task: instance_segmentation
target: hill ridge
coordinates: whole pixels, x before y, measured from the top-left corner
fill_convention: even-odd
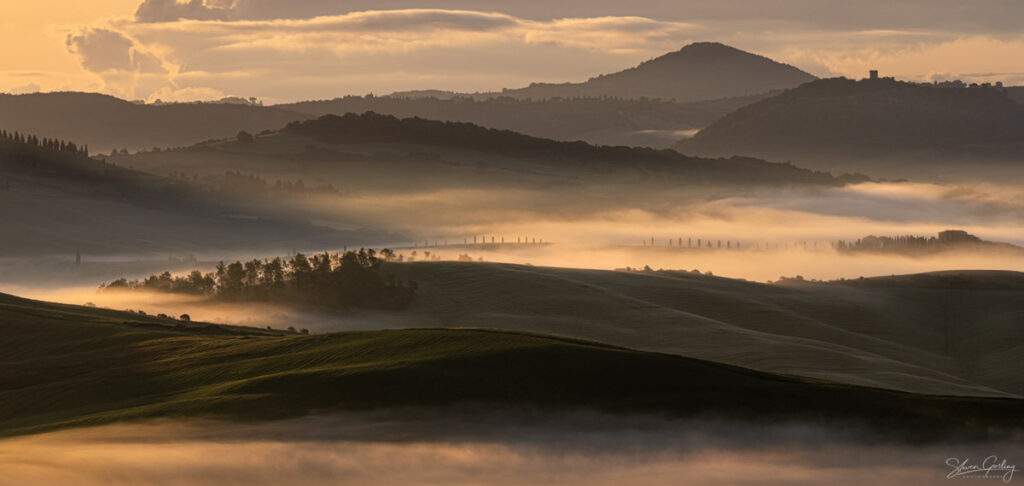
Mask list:
[[[699,131],[694,137],[678,142],[673,148],[694,155],[721,156],[740,154],[764,158],[788,160],[820,169],[863,170],[887,177],[894,174],[878,174],[876,168],[881,167],[891,171],[903,169],[897,176],[906,177],[922,167],[940,165],[935,162],[973,160],[1014,161],[1024,154],[1024,107],[1011,100],[1003,87],[937,87],[883,78],[858,80],[831,78],[811,82],[740,108]]]
[[[500,154],[504,156],[527,158],[561,164],[574,164],[601,170],[638,169],[688,177],[697,180],[708,180],[761,183],[765,182],[802,183],[836,185],[867,180],[867,176],[857,175],[832,176],[826,173],[810,171],[787,164],[773,163],[750,158],[710,159],[686,156],[674,151],[635,147],[594,146],[583,142],[566,142],[529,136],[507,130],[490,129],[466,122],[442,122],[415,117],[400,119],[393,116],[367,112],[362,114],[325,115],[317,119],[290,123],[281,131],[288,134],[309,136],[321,142],[335,144],[402,143],[473,150]]]

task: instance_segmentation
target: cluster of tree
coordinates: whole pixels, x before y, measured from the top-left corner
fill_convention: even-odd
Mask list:
[[[73,142],[52,138],[40,138],[34,135],[28,135],[17,132],[8,132],[5,130],[0,130],[0,138],[11,142],[25,144],[50,150],[81,155],[87,158],[89,154],[87,145],[79,146]]]
[[[221,182],[220,190],[226,192],[249,194],[268,191],[283,192],[339,192],[331,183],[308,188],[301,179],[295,181],[285,180],[277,180],[271,185],[263,178],[255,174],[245,174],[240,172],[228,171]]]
[[[660,268],[656,270],[648,265],[644,265],[643,267],[634,267],[628,266],[621,268],[616,268],[615,271],[624,272],[649,273],[659,273],[672,275],[673,274],[690,274],[712,276],[714,275],[712,271],[702,272],[698,269],[693,269],[689,271],[682,269],[677,270]]]
[[[795,285],[809,283],[821,283],[824,281],[817,279],[806,279],[801,275],[797,275],[793,277],[780,276],[778,280],[774,282],[770,281],[770,279],[768,283],[772,283],[786,285]]]
[[[430,251],[424,251],[421,256],[415,249],[410,252],[408,259],[404,254],[398,254],[397,261],[401,262],[405,261],[412,262],[417,261],[418,258],[422,257],[422,261],[441,261],[442,259],[441,255],[434,253]]]
[[[418,287],[415,281],[404,282],[381,270],[382,262],[396,259],[393,251],[386,249],[378,253],[373,250],[359,249],[338,254],[324,253],[308,257],[300,253],[288,259],[279,258],[218,264],[215,272],[203,274],[200,270],[176,277],[167,272],[140,280],[129,281],[123,278],[102,286],[100,290],[145,290],[207,296],[226,301],[255,301],[295,303],[337,308],[404,309],[410,304]]]
[[[101,289],[141,289],[161,292],[197,295],[212,295],[216,293],[217,287],[217,282],[213,273],[204,274],[196,270],[185,276],[174,277],[170,272],[166,272],[148,277],[143,280],[134,280],[130,281],[125,278],[118,279],[108,284],[101,286]]]
[[[855,241],[838,240],[834,246],[838,251],[845,252],[919,252],[936,251],[983,245],[988,246],[1013,246],[1005,244],[1000,244],[983,240],[962,230],[948,230],[941,232],[936,236],[930,237],[908,235],[902,236],[880,236],[870,235]]]

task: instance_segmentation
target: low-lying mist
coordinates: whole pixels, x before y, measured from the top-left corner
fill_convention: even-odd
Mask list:
[[[348,229],[363,227],[385,228],[390,236],[375,243],[376,248],[393,247],[408,261],[467,259],[546,266],[606,269],[635,268],[698,270],[720,276],[764,282],[784,276],[826,280],[947,270],[1024,270],[1024,251],[971,249],[909,254],[877,252],[837,252],[832,245],[838,240],[853,241],[868,235],[891,236],[906,235],[933,236],[946,229],[963,229],[986,240],[1024,245],[1024,193],[1017,187],[987,184],[951,185],[908,183],[868,183],[836,188],[737,189],[729,188],[630,190],[615,185],[603,191],[593,187],[428,190],[420,192],[382,192],[308,198],[307,211],[325,221],[345,221]],[[179,274],[194,269],[212,272],[217,260],[244,260],[287,255],[294,251],[340,251],[349,245],[340,240],[335,248],[295,247],[273,254],[253,254],[246,251],[174,255],[146,259],[136,255],[83,255],[80,266],[72,254],[30,260],[0,261],[0,291],[41,299],[77,304],[91,303],[117,309],[137,309],[174,316],[187,312],[194,319],[245,325],[306,328],[311,330],[379,328],[380,315],[362,322],[359,313],[349,313],[344,323],[323,321],[340,317],[273,306],[216,304],[183,297],[137,293],[129,295],[96,294],[96,287],[119,277],[140,278],[167,270]]]
[[[421,419],[416,422],[345,417],[317,417],[258,425],[209,422],[165,422],[108,426],[0,440],[0,485],[222,485],[329,484],[364,485],[581,484],[604,485],[637,484],[732,484],[785,485],[934,484],[944,480],[953,469],[946,464],[951,457],[979,464],[992,454],[1012,465],[1024,455],[1020,442],[991,442],[951,441],[921,445],[862,437],[853,430],[795,424],[755,425],[582,415],[569,417],[532,417],[528,422],[498,419],[487,423],[459,418]],[[993,471],[992,476],[1001,479],[1006,471]]]
[[[345,330],[373,330],[395,328],[415,327],[416,323],[410,320],[410,316],[399,312],[322,310],[314,308],[257,302],[231,302],[206,299],[200,296],[156,292],[139,290],[127,291],[98,291],[95,287],[84,286],[56,288],[44,288],[0,285],[0,292],[8,293],[37,300],[78,305],[93,305],[106,309],[140,311],[153,316],[161,314],[176,318],[186,313],[191,320],[206,322],[283,330],[290,327],[318,332]]]

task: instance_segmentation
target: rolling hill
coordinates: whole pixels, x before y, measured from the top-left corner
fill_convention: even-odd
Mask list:
[[[436,92],[413,92],[380,98],[349,97],[326,101],[311,101],[267,107],[225,103],[138,104],[96,93],[61,92],[18,95],[0,94],[0,127],[85,143],[96,153],[108,153],[113,149],[135,150],[187,146],[202,140],[230,137],[243,130],[254,133],[325,114],[374,111],[395,115],[477,123],[489,127],[521,131],[540,137],[600,143],[667,147],[683,133],[701,128],[736,108],[760,99],[771,91],[789,88],[814,79],[811,75],[769,59],[715,43],[697,43],[618,73],[598,76],[582,83],[542,84],[496,93],[460,95],[461,100],[475,99],[477,103],[464,103],[458,100],[418,99]]]
[[[190,145],[202,140],[232,136],[243,130],[257,132],[266,129],[276,129],[291,121],[305,119],[310,116],[278,108],[229,104],[197,104],[140,105],[109,96],[92,93],[57,92],[19,95],[0,94],[0,127],[51,137],[74,140],[89,145],[94,153],[108,153],[112,148],[132,150]]]
[[[154,151],[106,158],[109,162],[159,175],[185,175],[191,187],[205,191],[236,185],[237,200],[298,212],[313,224],[347,231],[368,228],[389,237],[357,243],[377,247],[412,241],[399,233],[412,233],[418,228],[454,228],[474,221],[493,223],[495,213],[517,217],[573,218],[622,209],[623,203],[655,208],[729,194],[769,189],[840,187],[870,180],[864,175],[833,175],[749,158],[709,159],[684,156],[674,151],[629,147],[599,147],[580,142],[562,142],[469,124],[369,114],[324,115],[319,119],[292,123],[277,132],[258,134],[251,140],[228,139],[201,143],[184,149]],[[302,191],[275,191],[276,181]],[[466,234],[459,230],[449,229],[448,236],[432,233],[445,239]]]
[[[459,416],[498,409],[586,410],[748,420],[869,423],[879,432],[903,437],[939,437],[951,431],[1000,436],[1018,427],[1022,401],[1004,399],[958,399],[816,383],[707,362],[549,336],[487,330],[412,330],[303,335],[189,322],[122,312],[31,301],[0,294],[0,330],[7,338],[0,342],[4,371],[0,376],[0,435],[16,435],[60,428],[164,417],[181,418],[195,417],[264,420],[343,410],[458,410]]]
[[[509,131],[490,129],[467,123],[443,122],[413,118],[401,119],[369,112],[359,115],[350,113],[343,116],[326,115],[317,119],[290,123],[281,131],[286,134],[309,137],[321,143],[340,146],[366,144],[411,145],[451,150],[470,151],[530,161],[564,169],[573,169],[619,176],[624,173],[654,173],[675,181],[769,184],[805,183],[814,184],[839,184],[866,179],[861,176],[834,177],[829,174],[809,171],[786,164],[775,164],[749,158],[705,159],[683,156],[673,151],[626,147],[599,147],[580,142],[564,142],[532,137]]]
[[[809,83],[737,110],[703,129],[692,138],[680,141],[675,148],[685,153],[708,156],[744,155],[779,160],[790,160],[800,165],[826,170],[867,171],[874,175],[922,178],[944,173],[970,175],[985,161],[1016,167],[1024,151],[1024,107],[1011,100],[1003,88],[950,88],[921,85],[882,78],[875,80],[828,79]]]
[[[771,373],[840,383],[922,393],[975,396],[1024,396],[1024,382],[1019,364],[1024,361],[1024,293],[1024,274],[1009,272],[957,272],[957,285],[944,285],[930,279],[904,279],[905,285],[890,285],[886,279],[785,285],[769,285],[684,272],[618,272],[479,263],[423,263],[392,265],[396,277],[419,282],[417,298],[409,312],[415,315],[415,326],[452,326],[487,327],[557,335],[608,343],[642,351],[666,353],[729,364]],[[395,321],[383,315],[377,328],[395,326]]]
[[[186,149],[143,153],[108,158],[111,162],[156,174],[186,174],[201,187],[216,186],[238,172],[244,177],[265,180],[302,181],[305,187],[328,186],[329,190],[285,201],[266,195],[280,207],[296,205],[313,221],[343,221],[346,225],[406,227],[425,224],[430,217],[438,224],[464,224],[473,213],[492,220],[484,211],[578,215],[619,208],[625,199],[638,204],[663,204],[667,198],[699,198],[708,193],[791,187],[837,187],[870,179],[861,175],[834,175],[749,158],[707,159],[683,156],[675,151],[628,147],[599,147],[580,142],[563,142],[461,123],[367,114],[326,115],[318,119],[292,123],[280,131],[258,135],[251,142],[231,139],[199,144]],[[432,205],[412,204],[417,198]],[[250,198],[262,192],[242,192]]]

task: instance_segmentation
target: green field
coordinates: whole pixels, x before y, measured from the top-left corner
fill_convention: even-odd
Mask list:
[[[1012,272],[958,272],[960,284],[951,286],[917,278],[868,279],[832,284],[771,285],[684,272],[618,272],[499,264],[446,262],[393,265],[385,270],[420,283],[416,301],[403,319],[414,320],[419,327],[463,326],[506,329],[571,337],[612,344],[638,350],[673,354],[734,365],[766,372],[832,382],[929,394],[1024,397],[1024,274]]]
[[[1007,431],[1024,408],[1020,400],[938,397],[809,382],[703,361],[548,336],[477,329],[424,329],[303,335],[155,318],[108,310],[45,303],[0,295],[0,366],[0,435],[24,434],[58,428],[162,417],[210,417],[253,420],[283,418],[337,410],[436,409],[458,406],[460,411],[511,408],[655,413],[676,416],[711,416],[749,420],[870,421],[881,429]]]

